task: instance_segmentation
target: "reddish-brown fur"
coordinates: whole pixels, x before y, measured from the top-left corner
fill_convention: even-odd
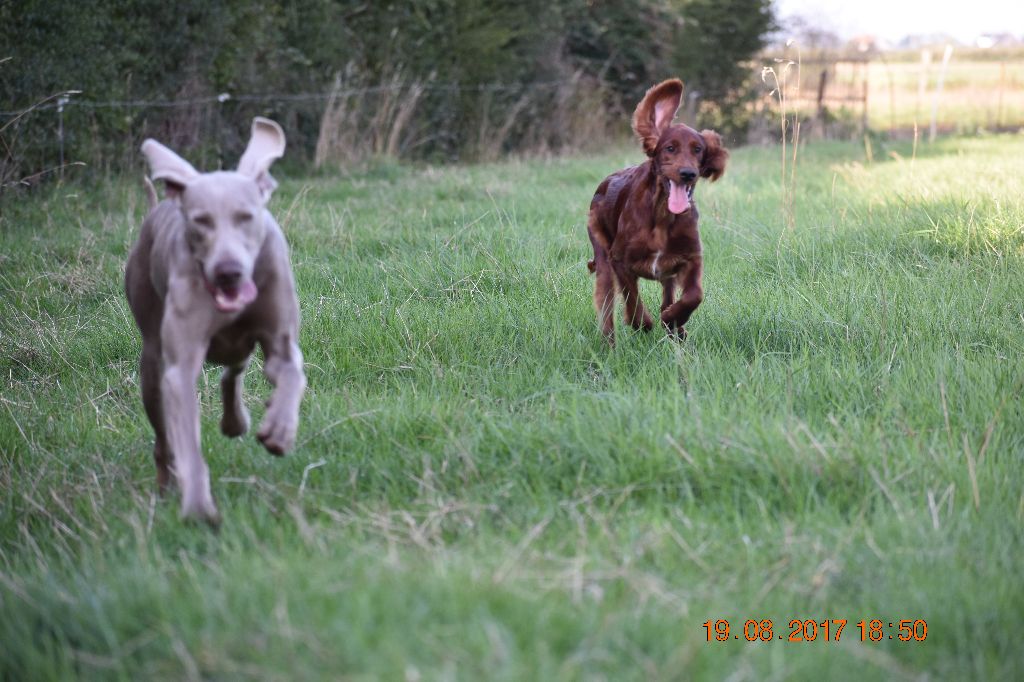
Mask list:
[[[596,275],[594,301],[601,330],[614,343],[613,310],[616,290],[622,290],[626,322],[635,328],[650,330],[654,323],[639,296],[638,277],[662,282],[663,291],[660,320],[672,332],[684,338],[684,325],[703,299],[702,276],[702,249],[697,227],[699,215],[692,199],[693,188],[699,176],[716,181],[724,172],[728,154],[718,134],[709,130],[699,132],[687,126],[671,124],[681,100],[684,85],[677,79],[669,79],[649,89],[634,112],[633,127],[649,159],[642,164],[613,173],[599,185],[591,203],[588,221],[588,231],[595,257],[587,265]],[[670,212],[668,203],[670,181],[690,192],[689,208],[680,214]],[[680,298],[675,300],[676,284],[683,290]]]

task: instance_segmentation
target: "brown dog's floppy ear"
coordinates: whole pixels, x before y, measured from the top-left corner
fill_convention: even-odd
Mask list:
[[[701,177],[710,179],[712,182],[717,180],[724,174],[729,152],[722,144],[720,135],[712,130],[704,130],[700,132],[705,142],[705,148],[700,168]]]
[[[177,198],[191,180],[195,179],[199,174],[194,167],[171,150],[153,139],[146,139],[140,148],[149,163],[152,180],[164,180],[166,187],[166,193],[169,198]]]
[[[650,88],[638,105],[633,115],[632,128],[641,141],[645,152],[648,156],[653,156],[661,133],[670,125],[680,105],[683,92],[683,83],[678,79],[669,79]]]
[[[285,136],[283,131],[277,123],[269,119],[257,116],[253,121],[250,141],[239,162],[238,172],[248,176],[255,180],[260,190],[262,201],[266,203],[277,184],[269,173],[269,169],[272,163],[283,156],[285,149]]]

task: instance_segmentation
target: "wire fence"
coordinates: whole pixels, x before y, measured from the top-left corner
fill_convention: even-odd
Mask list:
[[[97,99],[75,89],[53,93],[21,108],[5,107],[0,111],[0,187],[31,183],[72,166],[102,172],[138,164],[138,146],[145,137],[156,137],[206,169],[231,165],[244,145],[253,115],[265,115],[281,122],[289,136],[289,162],[339,166],[377,155],[445,161],[494,159],[507,152],[565,151],[627,135],[629,115],[620,97],[600,82],[577,74],[541,82],[443,83],[431,79],[410,81],[397,74],[376,84],[341,75],[327,90],[312,92],[197,92],[198,87],[165,97]],[[793,105],[808,117],[807,137],[852,138],[873,129],[897,135],[920,128],[945,131],[1002,130],[1024,125],[1024,62],[934,58],[923,52],[921,61],[887,62],[882,54],[858,59],[806,59],[788,83]],[[770,141],[777,136],[775,103],[766,86],[756,91],[747,141]],[[698,102],[688,96],[685,120],[697,124]]]
[[[74,89],[55,93],[21,109],[0,109],[0,181],[4,185],[28,183],[86,159],[92,169],[118,168],[137,163],[137,147],[145,137],[155,137],[205,167],[220,167],[234,162],[233,154],[244,146],[252,116],[265,115],[279,121],[288,130],[290,158],[319,165],[357,160],[375,155],[424,157],[441,160],[490,159],[508,151],[559,149],[586,135],[602,137],[610,124],[611,98],[604,88],[578,75],[566,79],[537,82],[464,84],[406,80],[397,77],[382,83],[347,83],[340,78],[326,91],[291,93],[186,93],[179,97],[98,100]]]
[[[1024,57],[983,59],[971,54],[961,55],[950,46],[943,49],[924,49],[917,55],[902,55],[895,59],[883,52],[854,57],[842,56],[783,59],[767,67],[779,73],[789,109],[807,117],[809,137],[846,138],[863,135],[866,131],[884,132],[895,138],[924,133],[932,140],[938,132],[1007,131],[1024,127]],[[765,108],[774,108],[777,95],[763,97]]]

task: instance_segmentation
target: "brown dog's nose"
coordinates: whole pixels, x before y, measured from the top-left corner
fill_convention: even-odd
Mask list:
[[[681,169],[679,173],[682,183],[690,183],[694,181],[697,177],[697,171],[694,169]]]
[[[228,260],[218,263],[214,268],[214,283],[217,287],[224,288],[231,288],[237,286],[241,278],[243,270],[242,266],[238,261],[232,260]]]

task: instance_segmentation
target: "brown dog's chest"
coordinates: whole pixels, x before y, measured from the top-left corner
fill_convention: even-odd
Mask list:
[[[663,280],[672,278],[687,266],[692,259],[701,255],[701,245],[695,219],[687,222],[682,221],[662,227],[635,232],[622,242],[620,250],[613,247],[613,259],[621,260],[635,276],[647,279]]]

